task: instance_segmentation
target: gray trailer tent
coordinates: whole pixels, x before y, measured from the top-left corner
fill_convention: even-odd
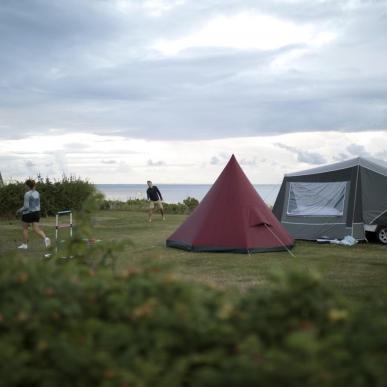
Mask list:
[[[285,175],[280,190],[273,208],[273,212],[290,234],[297,239],[314,240],[321,238],[338,239],[350,235],[359,240],[365,240],[366,231],[376,232],[380,241],[387,244],[387,163],[379,160],[360,157],[345,161]]]

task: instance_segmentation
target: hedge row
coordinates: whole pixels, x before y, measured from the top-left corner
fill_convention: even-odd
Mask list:
[[[125,202],[114,200],[104,200],[101,206],[101,209],[106,210],[113,210],[136,211],[149,211],[149,202],[144,199],[131,199]],[[163,206],[166,212],[170,214],[186,214],[190,213],[198,206],[199,202],[196,198],[188,197],[181,203],[163,203]]]
[[[42,387],[61,386],[180,387],[319,386],[385,386],[387,378],[387,310],[376,307],[370,314],[370,305],[357,307],[343,301],[317,277],[298,273],[290,273],[276,279],[265,289],[256,289],[237,297],[205,285],[184,283],[158,268],[139,269],[130,268],[118,273],[104,267],[95,270],[75,260],[62,264],[55,260],[37,263],[14,259],[1,258],[0,266],[0,386]]]
[[[48,178],[44,179],[38,178],[36,188],[39,192],[41,196],[41,211],[43,216],[52,215],[61,210],[65,209],[69,209],[77,210],[81,208],[84,201],[88,197],[96,192],[94,185],[87,181],[74,177],[64,177],[58,181],[51,180]],[[0,187],[0,216],[14,216],[16,210],[22,206],[24,195],[26,191],[24,182],[13,182]]]
[[[87,198],[96,194],[96,187],[88,181],[72,177],[64,177],[58,181],[53,181],[48,178],[44,179],[38,177],[36,189],[39,191],[41,198],[41,212],[43,216],[53,215],[58,211],[66,209],[79,210]],[[23,199],[26,189],[24,182],[13,182],[0,187],[0,216],[4,216],[13,217],[17,209],[21,207],[23,203]],[[100,209],[107,210],[124,210],[147,211],[149,208],[149,203],[145,200],[136,199],[125,202],[110,200],[105,200],[100,204]],[[192,212],[199,202],[194,198],[188,197],[181,203],[165,203],[164,207],[167,213],[172,214],[186,214]]]

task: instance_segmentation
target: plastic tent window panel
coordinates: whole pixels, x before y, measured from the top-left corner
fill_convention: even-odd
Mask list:
[[[310,183],[302,182],[292,182],[290,185],[287,211],[287,215],[292,216],[343,216],[346,193],[347,182]]]

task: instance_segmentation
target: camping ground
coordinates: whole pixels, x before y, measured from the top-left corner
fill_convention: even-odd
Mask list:
[[[287,252],[263,253],[250,255],[223,253],[192,253],[165,247],[165,240],[176,228],[185,219],[186,215],[169,215],[164,223],[157,214],[152,223],[148,223],[145,212],[123,211],[100,211],[94,215],[94,237],[103,241],[116,241],[125,242],[125,248],[119,255],[118,264],[120,268],[137,267],[152,265],[165,265],[174,275],[187,281],[198,281],[234,291],[243,291],[249,287],[264,287],[274,271],[298,269],[298,270],[319,272],[329,283],[346,297],[365,300],[369,297],[382,299],[387,282],[387,247],[376,243],[361,243],[353,247],[347,247],[331,245],[320,245],[313,242],[297,241],[293,252],[296,257],[291,257]],[[0,258],[6,260],[15,249],[21,238],[19,221],[1,219],[0,224]],[[29,251],[17,251],[13,259],[43,260],[44,249],[42,241],[35,235],[31,235]],[[54,239],[54,218],[43,218],[41,223],[48,235]]]

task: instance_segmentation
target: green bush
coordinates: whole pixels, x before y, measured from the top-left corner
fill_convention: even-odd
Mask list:
[[[183,203],[189,210],[191,212],[199,205],[199,201],[195,198],[191,197],[187,197],[184,201],[183,199]]]
[[[144,211],[148,209],[149,209],[149,203],[144,199],[131,199],[125,202],[117,200],[104,200],[101,204],[100,209],[103,210],[113,210],[136,211]]]
[[[183,203],[165,203],[163,205],[166,212],[166,213],[171,214],[189,214],[191,211],[191,209]]]
[[[38,176],[36,189],[40,193],[41,199],[41,212],[43,216],[52,215],[61,210],[68,209],[77,210],[81,208],[82,204],[88,197],[96,192],[94,185],[87,181],[72,176],[68,177],[64,176],[61,180],[57,181],[50,180],[50,178],[42,179]],[[13,216],[18,208],[22,206],[23,202],[23,198],[26,190],[23,182],[13,182],[0,187],[0,216]]]
[[[51,260],[35,261],[8,256],[0,259],[0,386],[47,387],[87,386],[191,387],[309,386],[313,387],[344,386],[384,386],[387,375],[387,303],[374,305],[372,300],[363,305],[355,305],[343,299],[315,274],[293,272],[274,276],[267,288],[251,289],[241,296],[201,284],[185,283],[159,267],[150,264],[144,270],[134,267],[118,270],[119,246],[112,242],[89,245],[83,240],[92,236],[92,213],[101,206],[102,195],[92,195],[82,206],[74,235]]]
[[[317,277],[298,273],[291,273],[273,279],[273,283],[264,290],[256,289],[237,297],[205,285],[184,283],[156,267],[140,270],[134,267],[121,272],[113,271],[103,265],[93,270],[81,260],[34,262],[2,258],[0,264],[0,385],[9,387],[18,386],[156,386],[160,387],[219,386],[239,387],[262,386],[384,386],[387,375],[387,310],[376,307],[370,313],[370,306],[355,306],[343,301]]]

